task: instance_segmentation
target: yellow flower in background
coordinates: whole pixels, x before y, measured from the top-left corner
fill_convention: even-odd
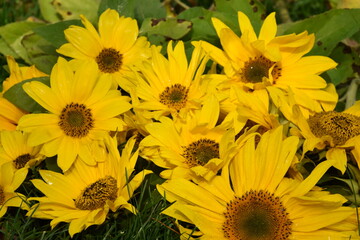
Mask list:
[[[82,161],[90,165],[95,165],[97,161],[103,161],[104,145],[104,139],[109,138],[109,131],[121,131],[124,125],[123,121],[116,116],[129,110],[131,106],[128,102],[128,97],[122,96],[118,90],[111,90],[111,82],[107,81],[105,76],[98,77],[95,63],[90,63],[81,67],[77,71],[73,72],[69,64],[66,60],[59,58],[58,62],[54,67],[51,73],[50,80],[51,88],[42,83],[34,81],[24,84],[24,91],[48,111],[48,113],[30,114],[23,116],[19,122],[18,129],[30,133],[29,140],[29,144],[33,147],[44,143],[42,151],[47,156],[53,156],[57,154],[57,162],[59,167],[64,171],[68,170],[75,160],[78,155]]]
[[[192,179],[197,181],[208,180],[215,176],[231,157],[235,153],[231,147],[234,142],[234,133],[221,126],[216,126],[219,115],[219,105],[215,97],[210,97],[204,104],[203,108],[195,112],[193,116],[188,115],[186,121],[175,121],[169,118],[165,117],[160,118],[160,122],[154,122],[145,126],[150,135],[144,138],[140,144],[140,153],[143,158],[153,161],[157,165],[166,169],[160,173],[160,176],[167,179],[178,178]]]
[[[19,131],[0,131],[0,165],[8,162],[12,162],[14,169],[28,168],[36,165],[46,158],[44,155],[40,154],[41,146],[37,146],[33,147],[28,145],[28,133],[23,133]]]
[[[224,121],[223,119],[222,125],[227,125],[228,128],[233,128],[236,134],[242,134],[254,126],[258,124],[258,128],[256,131],[261,134],[271,129],[278,127],[281,123],[284,124],[288,121],[280,120],[279,115],[278,109],[266,102],[260,101],[257,93],[250,93],[246,92],[234,87],[230,88],[230,97],[221,103],[223,106],[228,105],[229,106],[224,108],[231,110],[226,114]]]
[[[349,239],[356,234],[357,225],[353,218],[355,214],[355,208],[341,206],[347,201],[343,196],[317,190],[312,190],[317,182],[331,165],[327,162],[320,163],[304,181],[300,181],[284,177],[294,158],[297,148],[298,138],[293,136],[283,139],[283,128],[279,127],[262,135],[260,142],[255,146],[255,134],[239,148],[238,153],[230,164],[228,169],[223,167],[221,176],[217,176],[209,182],[202,182],[197,185],[184,179],[173,179],[157,186],[158,190],[169,201],[174,203],[162,212],[186,223],[194,224],[202,234],[201,239],[272,239],[282,240],[295,239]],[[181,227],[184,240],[192,234],[192,230]]]
[[[27,114],[27,112],[20,109],[6,99],[2,97],[0,97],[0,130],[15,130],[16,128],[20,118],[26,114]]]
[[[12,56],[7,56],[7,62],[9,69],[10,72],[10,76],[4,80],[2,93],[6,92],[6,91],[14,85],[28,79],[47,76],[48,75],[38,70],[35,66],[25,67],[19,67],[15,60]]]
[[[27,209],[27,203],[23,201],[27,198],[22,194],[15,192],[18,187],[22,184],[26,177],[29,169],[24,168],[17,170],[12,166],[12,163],[6,163],[0,165],[0,218],[4,216],[7,211],[8,207],[19,207]]]
[[[138,157],[138,151],[133,152],[134,149],[135,139],[131,138],[127,143],[120,156],[117,147],[116,138],[112,138],[108,144],[110,151],[115,154],[109,154],[107,159],[94,166],[90,166],[81,161],[76,161],[71,169],[63,174],[58,173],[46,170],[40,170],[40,174],[43,180],[37,179],[31,181],[36,188],[43,192],[46,196],[29,198],[29,200],[35,200],[40,203],[33,205],[27,215],[35,218],[52,219],[50,224],[53,229],[59,222],[65,222],[70,223],[69,230],[71,237],[92,225],[98,225],[104,222],[110,209],[114,212],[121,208],[126,209],[133,213],[136,213],[136,208],[127,201],[132,197],[134,191],[139,187],[144,177],[152,171],[145,170],[131,177]]]
[[[144,110],[152,110],[148,114],[148,118],[154,118],[158,119],[161,116],[166,116],[170,114],[174,117],[179,115],[184,116],[188,111],[201,108],[200,107],[207,90],[201,86],[201,79],[207,60],[202,50],[197,46],[193,51],[189,64],[185,52],[184,43],[180,40],[173,48],[173,42],[170,41],[167,48],[167,52],[168,58],[166,58],[152,46],[152,60],[144,63],[142,70],[143,77],[139,76],[139,80],[135,89],[135,94],[141,101],[139,105],[134,105],[134,108],[138,108]]]
[[[226,90],[233,85],[245,91],[249,92],[266,91],[262,95],[261,101],[266,102],[268,97],[266,93],[272,90],[269,86],[281,89],[286,93],[290,89],[294,91],[296,104],[303,108],[313,111],[320,111],[322,101],[331,102],[334,107],[337,101],[337,94],[330,97],[324,96],[323,92],[327,85],[326,81],[318,75],[338,65],[328,57],[320,56],[303,56],[310,51],[314,44],[314,35],[306,32],[297,35],[293,34],[281,36],[276,36],[277,28],[275,17],[275,13],[270,14],[264,21],[258,36],[256,34],[247,16],[243,12],[238,12],[238,20],[241,32],[241,37],[237,36],[232,30],[217,18],[212,19],[216,32],[220,39],[222,50],[206,42],[200,40],[202,47],[210,56],[215,62],[223,66],[224,75],[213,75],[213,77],[223,79],[223,84],[222,88]]]
[[[294,107],[292,121],[298,128],[291,129],[291,133],[305,139],[303,145],[303,154],[309,151],[313,151],[315,149],[322,150],[326,150],[326,159],[334,161],[334,167],[340,170],[344,174],[348,161],[347,154],[347,150],[351,151],[359,167],[360,165],[360,101],[358,101],[353,106],[347,109],[342,112],[330,111],[316,113],[306,118],[298,108]]]
[[[139,31],[137,21],[128,17],[120,16],[117,11],[109,9],[101,14],[98,24],[98,30],[82,15],[81,20],[85,28],[77,26],[72,26],[64,31],[65,36],[69,43],[62,45],[57,51],[61,54],[73,58],[71,62],[75,68],[82,64],[90,61],[96,63],[96,68],[101,75],[104,75],[107,80],[127,91],[135,84],[132,78],[132,72],[131,68],[140,64],[145,60],[150,57],[150,44],[145,37],[138,37]]]
[[[0,94],[0,130],[15,130],[19,120],[23,115],[27,114],[27,112],[19,108],[9,101],[3,97],[3,93],[4,93],[10,88],[14,85],[28,79],[40,77],[47,76],[46,74],[41,72],[42,71],[37,70],[35,66],[27,67],[19,67],[15,60],[12,56],[7,56],[7,61],[10,73],[10,76],[4,80],[2,84],[3,88],[2,92]]]

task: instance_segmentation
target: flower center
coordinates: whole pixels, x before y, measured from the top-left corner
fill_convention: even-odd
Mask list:
[[[332,112],[325,112],[317,113],[314,115],[309,117],[308,122],[310,128],[312,132],[316,137],[320,137],[328,135],[331,136],[335,145],[342,145],[346,143],[346,141],[360,134],[360,117],[347,113],[343,113],[331,111]]]
[[[206,139],[201,139],[192,143],[185,147],[183,147],[183,152],[182,156],[186,159],[186,163],[191,167],[197,166],[199,165],[203,166],[209,161],[214,158],[219,158],[219,144],[212,140],[208,139],[204,138]]]
[[[236,240],[240,239],[245,240],[288,240],[291,234],[291,228],[292,222],[288,218],[288,214],[279,198],[268,192],[263,190],[255,191],[250,190],[241,197],[237,197],[228,203],[226,212],[224,214],[226,220],[223,224],[224,235],[227,239]]]
[[[13,162],[16,169],[19,169],[24,167],[28,161],[32,159],[32,156],[28,153],[26,154],[24,154],[17,157]]]
[[[250,58],[247,62],[245,62],[241,75],[244,82],[257,83],[262,82],[263,77],[268,78],[269,78],[269,71],[272,66],[275,65],[272,70],[271,74],[274,80],[278,79],[281,75],[281,68],[274,64],[276,64],[277,63],[272,61],[262,56],[258,56],[260,57],[255,57],[254,59]]]
[[[85,210],[94,210],[100,208],[104,206],[107,200],[114,201],[117,197],[117,190],[118,192],[117,184],[117,180],[110,176],[102,178],[91,184],[87,187],[82,192],[75,201],[75,205],[78,209]]]
[[[87,135],[94,125],[94,121],[92,115],[91,110],[86,108],[83,104],[73,103],[66,105],[59,116],[60,120],[58,124],[63,131],[68,136],[76,138],[81,138]]]
[[[178,111],[184,107],[185,107],[187,99],[187,97],[189,89],[188,89],[184,86],[180,84],[175,84],[170,87],[166,87],[166,89],[161,93],[159,97],[162,104],[166,105],[170,108],[172,108]]]
[[[100,71],[104,73],[113,73],[119,71],[121,67],[122,63],[122,54],[121,54],[116,50],[112,48],[104,48],[99,54],[96,58],[96,61],[98,65]]]
[[[4,191],[2,186],[0,186],[0,206],[4,204],[5,200],[5,196]]]

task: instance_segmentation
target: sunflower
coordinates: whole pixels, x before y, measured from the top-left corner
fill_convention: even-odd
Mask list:
[[[201,84],[201,79],[207,59],[200,47],[195,47],[189,64],[185,52],[184,43],[180,40],[173,48],[173,42],[169,41],[167,49],[168,60],[152,46],[152,60],[144,63],[142,70],[143,77],[139,76],[139,80],[135,89],[136,97],[140,97],[141,103],[133,107],[150,111],[147,117],[157,119],[161,116],[165,116],[170,114],[175,117],[182,116],[191,110],[198,109],[201,107],[201,102],[205,96],[206,90]]]
[[[139,31],[136,19],[120,16],[116,10],[107,9],[100,16],[98,24],[98,32],[94,27],[85,17],[81,15],[81,20],[85,28],[78,26],[72,26],[64,31],[65,36],[69,43],[65,43],[56,52],[74,59],[70,62],[74,65],[75,69],[80,65],[90,61],[96,63],[96,68],[100,75],[104,75],[107,80],[112,82],[116,87],[117,83],[123,89],[128,91],[130,87],[134,85],[131,68],[140,64],[141,62],[150,57],[150,45],[145,37],[138,37]]]
[[[222,90],[227,90],[230,86],[234,85],[243,90],[249,92],[254,92],[263,91],[262,100],[265,103],[268,97],[266,93],[271,91],[270,85],[280,89],[286,93],[290,88],[294,88],[296,104],[308,111],[319,111],[322,101],[331,102],[334,107],[337,101],[337,93],[330,97],[325,97],[322,93],[327,86],[326,81],[318,75],[324,72],[335,67],[336,63],[328,57],[320,56],[303,56],[310,51],[314,44],[314,35],[306,32],[297,35],[293,34],[276,37],[277,27],[275,19],[275,13],[272,13],[265,19],[258,36],[256,34],[247,16],[243,12],[238,12],[238,20],[242,37],[237,36],[232,30],[217,18],[212,19],[213,24],[221,43],[223,50],[203,41],[200,41],[202,47],[218,65],[223,66],[223,75],[212,75],[212,77],[223,79]]]
[[[12,56],[7,56],[7,61],[10,73],[10,76],[4,80],[2,84],[3,88],[0,94],[0,130],[15,130],[19,120],[23,115],[27,114],[27,112],[19,108],[9,101],[3,97],[3,93],[4,93],[10,88],[14,85],[28,79],[45,76],[47,75],[36,69],[35,66],[27,67],[19,67],[15,60]]]
[[[40,154],[41,146],[32,147],[27,144],[28,136],[30,136],[26,133],[23,133],[19,131],[0,131],[0,165],[10,161],[15,169],[28,168],[33,166],[41,162],[45,157],[44,155]]]
[[[237,88],[232,87],[230,90],[230,97],[226,100],[221,103],[224,105],[229,105],[229,107],[226,107],[229,111],[226,115],[223,121],[222,125],[228,124],[228,128],[233,128],[236,134],[240,135],[252,127],[256,125],[258,126],[257,132],[261,134],[280,125],[280,120],[284,125],[287,121],[284,119],[279,119],[279,112],[275,106],[269,104],[269,101],[263,103],[260,99],[262,98],[256,93],[249,93],[241,90]]]
[[[50,80],[51,88],[39,82],[35,81],[24,84],[23,88],[29,96],[30,96],[48,111],[48,113],[30,114],[23,116],[19,122],[18,129],[30,133],[28,143],[32,146],[43,144],[43,153],[47,156],[53,156],[57,154],[57,158],[58,166],[64,171],[68,170],[75,160],[77,156],[88,164],[95,165],[97,161],[101,161],[102,155],[104,151],[104,139],[109,137],[109,131],[122,131],[124,123],[118,116],[131,108],[128,97],[123,96],[116,90],[111,90],[111,82],[107,81],[105,77],[98,77],[95,63],[91,63],[84,65],[75,72],[73,72],[70,65],[66,60],[59,58],[58,62],[54,67],[51,73]]]
[[[18,187],[22,184],[25,179],[27,175],[28,169],[24,168],[17,170],[13,168],[12,163],[5,163],[0,165],[0,219],[7,211],[7,207],[19,207],[27,209],[27,203],[25,203],[25,196],[19,193],[15,192]]]
[[[194,224],[202,235],[200,239],[242,239],[260,240],[315,239],[319,240],[332,239],[348,239],[356,234],[357,225],[353,220],[355,213],[355,208],[341,206],[347,200],[339,194],[331,194],[325,191],[313,190],[314,186],[331,165],[327,162],[320,163],[304,181],[300,181],[284,177],[295,155],[299,138],[293,136],[283,139],[283,127],[266,132],[262,137],[260,141],[255,148],[255,134],[238,149],[238,153],[230,164],[228,169],[223,169],[222,174],[214,178],[209,182],[204,182],[196,184],[184,179],[174,179],[157,186],[160,193],[168,200],[174,203],[162,212],[186,223]],[[184,239],[190,235],[192,230],[181,227]]]
[[[126,144],[122,152],[121,157],[117,149],[117,145],[116,136],[108,142],[110,150],[113,154],[109,154],[107,159],[94,166],[90,166],[81,161],[75,161],[74,166],[69,170],[63,174],[46,170],[39,170],[40,174],[43,180],[37,179],[31,180],[35,187],[46,195],[43,197],[37,197],[29,198],[30,201],[34,200],[39,202],[31,207],[28,216],[44,219],[52,219],[50,224],[53,229],[59,222],[65,222],[70,223],[69,230],[71,237],[92,225],[98,225],[104,222],[110,210],[114,212],[121,208],[129,210],[131,212],[136,213],[136,208],[127,201],[132,197],[134,191],[139,187],[145,175],[149,174],[151,171],[145,170],[133,176],[134,167],[138,157],[138,151],[133,152],[135,139],[131,138]]]
[[[201,181],[211,179],[225,165],[227,161],[234,153],[232,146],[235,137],[233,131],[227,131],[225,127],[216,125],[219,115],[219,105],[215,97],[210,97],[205,102],[201,110],[195,111],[193,116],[188,115],[186,121],[176,121],[166,117],[161,117],[159,122],[151,123],[145,126],[150,135],[146,137],[140,142],[141,156],[152,161],[157,165],[166,169],[161,172],[160,176],[167,179],[178,178],[183,178]]]
[[[12,56],[7,56],[7,63],[9,68],[10,76],[4,80],[2,93],[6,92],[6,91],[14,85],[28,79],[47,76],[48,75],[40,71],[34,66],[27,67],[27,66],[23,67],[19,67],[15,60]]]
[[[292,134],[304,138],[303,149],[303,154],[309,151],[313,151],[315,149],[322,150],[326,150],[326,159],[330,160],[334,160],[334,167],[338,169],[343,173],[345,172],[347,164],[347,152],[351,151],[359,167],[360,165],[360,101],[357,101],[356,104],[342,112],[330,111],[325,111],[316,113],[306,118],[298,108],[294,107],[292,121],[297,127],[291,130]]]

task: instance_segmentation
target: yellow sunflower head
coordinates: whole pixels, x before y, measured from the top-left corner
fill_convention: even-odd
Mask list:
[[[43,144],[43,153],[47,156],[52,156],[57,155],[58,163],[59,167],[64,171],[69,169],[77,157],[84,161],[90,165],[95,165],[97,161],[102,161],[104,150],[104,139],[109,138],[109,131],[122,131],[125,124],[119,116],[131,108],[128,97],[122,96],[119,91],[112,89],[112,84],[103,76],[98,77],[95,63],[90,63],[79,68],[74,72],[69,63],[60,57],[58,61],[51,72],[50,81],[51,88],[40,82],[34,81],[26,83],[23,87],[26,93],[47,110],[47,113],[29,114],[22,117],[19,122],[18,129],[30,133],[28,142],[31,146],[35,146]]]
[[[338,169],[343,173],[345,172],[348,160],[347,157],[347,150],[351,150],[357,163],[360,164],[360,158],[358,153],[360,152],[360,146],[358,143],[360,139],[360,105],[358,101],[354,106],[342,112],[330,111],[318,112],[306,118],[297,107],[292,108],[294,112],[293,121],[298,128],[291,129],[292,134],[301,137],[305,139],[303,146],[303,155],[308,151],[312,151],[315,149],[326,151],[326,158],[329,160],[335,160],[334,167]]]
[[[234,152],[231,144],[234,140],[234,131],[227,131],[225,127],[216,125],[219,117],[219,104],[215,97],[209,97],[205,102],[201,110],[195,111],[193,115],[188,115],[186,120],[177,121],[166,117],[160,118],[160,122],[151,123],[145,126],[149,133],[140,143],[141,155],[145,158],[152,161],[157,165],[166,169],[160,175],[166,179],[175,178],[183,178],[201,181],[211,179],[226,163],[231,157]]]
[[[15,192],[18,187],[22,184],[26,177],[29,169],[24,168],[17,170],[11,165],[13,164],[8,162],[6,163],[0,163],[0,218],[4,215],[9,207],[20,207],[28,210],[28,206],[26,202],[26,198],[23,194]]]
[[[180,221],[192,224],[196,226],[202,239],[213,239],[230,240],[241,239],[262,240],[319,239],[345,239],[356,236],[357,223],[353,219],[355,215],[355,208],[342,206],[347,200],[339,194],[331,194],[313,187],[332,164],[328,162],[324,162],[318,165],[310,175],[302,181],[284,177],[295,157],[298,143],[298,137],[283,138],[283,128],[279,127],[263,134],[259,143],[255,144],[255,134],[247,141],[242,143],[235,157],[227,167],[223,169],[221,175],[215,177],[208,182],[195,183],[184,179],[171,179],[158,186],[158,191],[169,201],[174,203],[162,213],[173,217]],[[186,237],[191,236],[191,228],[180,232]]]
[[[139,80],[135,89],[135,94],[141,101],[135,108],[152,111],[150,117],[157,117],[171,114],[173,117],[182,116],[191,110],[200,109],[201,102],[205,95],[206,89],[201,86],[201,77],[203,73],[207,59],[200,47],[195,47],[189,63],[186,56],[184,44],[181,40],[173,48],[173,42],[170,41],[167,48],[167,52],[168,58],[166,58],[153,47],[152,50],[152,57],[151,61],[145,62],[142,71],[142,76],[139,76]]]
[[[138,188],[146,174],[151,172],[146,170],[139,172],[131,178],[138,155],[138,151],[133,152],[135,142],[134,138],[130,139],[123,150],[121,156],[117,150],[117,142],[115,136],[108,144],[111,154],[109,154],[107,159],[99,163],[95,166],[90,166],[81,161],[77,160],[72,168],[64,174],[46,170],[40,170],[40,174],[43,180],[38,179],[32,180],[34,186],[44,193],[45,197],[35,197],[28,199],[40,202],[32,206],[27,215],[35,218],[52,219],[50,224],[53,228],[60,222],[65,222],[70,223],[69,230],[71,237],[92,225],[98,225],[104,222],[108,214],[109,210],[116,211],[120,208],[124,208],[136,214],[136,208],[127,201],[132,197],[134,191]]]
[[[10,74],[10,76],[4,80],[2,93],[6,92],[6,91],[14,85],[18,83],[28,79],[46,76],[48,75],[38,70],[35,66],[25,67],[19,67],[15,60],[12,56],[7,56],[7,63],[9,68]]]
[[[320,106],[324,102],[336,104],[336,100],[325,97],[323,93],[327,85],[325,80],[318,75],[323,72],[333,68],[337,65],[334,61],[327,57],[319,56],[303,56],[310,51],[314,43],[314,35],[306,32],[281,36],[276,36],[277,28],[275,17],[275,13],[271,13],[265,20],[258,35],[255,32],[248,17],[243,12],[238,12],[238,20],[241,33],[240,37],[235,34],[232,30],[217,18],[213,18],[213,24],[221,43],[222,49],[216,47],[206,42],[201,41],[203,49],[208,53],[213,60],[224,68],[224,73],[227,78],[223,81],[222,88],[227,89],[234,85],[246,92],[263,91],[271,91],[270,85],[287,93],[290,87],[295,89],[296,99],[297,103],[309,109],[313,105]]]
[[[27,113],[27,112],[19,108],[3,97],[3,93],[4,93],[10,88],[16,84],[21,82],[25,80],[39,77],[48,76],[45,74],[38,70],[35,66],[27,67],[19,67],[15,60],[12,56],[7,56],[7,62],[10,72],[10,76],[4,80],[2,84],[3,88],[0,94],[0,130],[15,130],[17,125],[20,118]]]
[[[61,54],[73,58],[72,63],[76,67],[88,61],[96,62],[96,68],[101,75],[105,75],[108,81],[118,85],[122,88],[127,91],[134,85],[134,81],[131,68],[138,66],[141,62],[150,57],[150,44],[145,37],[138,37],[139,31],[136,20],[128,17],[120,16],[116,10],[107,9],[100,16],[97,29],[82,15],[81,20],[85,27],[72,26],[64,31],[65,36],[69,43],[62,45],[57,51]]]
[[[40,153],[41,146],[32,147],[28,145],[27,140],[28,142],[28,134],[17,131],[0,131],[0,165],[9,162],[13,164],[14,169],[28,168],[40,163],[41,161],[45,159],[45,156]]]

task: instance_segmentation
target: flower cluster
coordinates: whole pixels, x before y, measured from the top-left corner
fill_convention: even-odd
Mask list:
[[[134,168],[138,159],[142,158],[156,165],[164,182],[157,185],[158,192],[172,204],[162,213],[174,218],[182,239],[280,239],[357,239],[356,211],[344,196],[327,191],[316,185],[330,168],[344,175],[348,165],[360,165],[360,102],[343,112],[334,111],[338,98],[334,85],[325,81],[319,74],[336,67],[336,63],[328,57],[307,55],[314,45],[315,36],[306,32],[278,36],[274,12],[266,17],[258,35],[245,13],[237,12],[241,36],[216,17],[211,20],[221,44],[217,47],[203,40],[192,42],[190,55],[182,41],[168,41],[167,50],[152,44],[145,37],[140,36],[136,19],[121,16],[114,10],[108,9],[100,15],[97,29],[82,15],[81,19],[83,26],[71,26],[63,32],[68,42],[56,50],[61,56],[48,76],[33,67],[19,67],[12,57],[7,58],[11,76],[3,82],[3,91],[0,96],[0,218],[4,215],[8,207],[22,207],[31,218],[49,219],[52,228],[61,222],[68,222],[71,237],[92,225],[103,224],[110,210],[114,212],[122,208],[136,214],[138,210],[129,202],[147,174],[154,174],[151,170]],[[6,99],[6,92],[18,85],[39,107],[39,111],[29,112]],[[40,179],[31,179],[32,184],[45,196],[26,196],[17,190],[27,177],[28,168],[39,169]],[[309,151],[323,156],[306,175],[299,167]],[[55,158],[59,170],[49,169],[42,162]]]

